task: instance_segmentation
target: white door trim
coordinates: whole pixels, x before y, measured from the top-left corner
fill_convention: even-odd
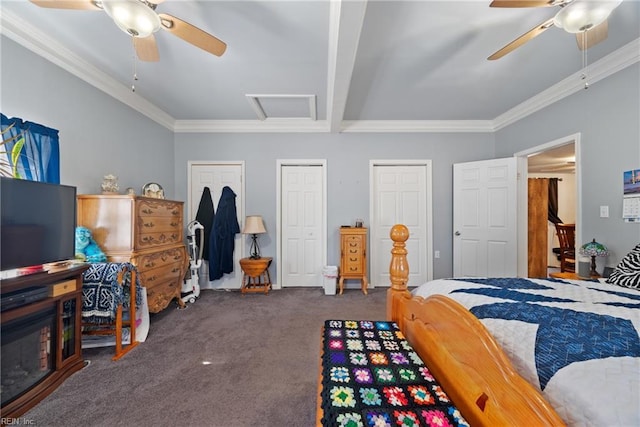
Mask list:
[[[276,246],[276,252],[277,256],[276,261],[276,283],[271,286],[275,289],[281,289],[282,277],[282,257],[281,224],[282,218],[281,203],[282,197],[281,178],[283,166],[320,166],[322,169],[322,178],[323,182],[322,199],[323,206],[321,240],[322,238],[322,261],[323,265],[327,265],[327,241],[328,237],[327,230],[327,159],[277,159],[276,176]]]
[[[578,132],[522,151],[516,152],[513,157],[518,158],[519,171],[518,204],[518,277],[527,277],[528,273],[528,211],[527,207],[528,195],[528,189],[527,185],[528,175],[527,169],[528,157],[541,153],[548,150],[572,143],[574,144],[575,151],[576,199],[576,231],[575,241],[577,246],[582,244],[582,229],[583,225],[582,216],[582,205],[581,150],[581,134]]]
[[[425,228],[426,236],[427,276],[426,281],[433,281],[433,198],[432,161],[428,159],[392,160],[388,159],[370,160],[369,169],[369,218],[373,218],[375,206],[374,201],[374,166],[425,166],[426,186],[426,226]],[[376,228],[372,223],[370,227],[371,235],[369,240],[370,250],[370,255],[369,260],[376,260],[378,255],[376,245],[371,244],[378,238]],[[373,272],[370,273],[369,277],[373,278]],[[371,288],[376,285],[370,283]]]

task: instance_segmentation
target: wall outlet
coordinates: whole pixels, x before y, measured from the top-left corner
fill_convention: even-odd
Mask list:
[[[600,217],[603,218],[608,218],[609,216],[609,206],[600,206]]]
[[[440,252],[441,251],[438,250],[434,251],[434,257],[437,259],[441,258],[440,257]]]

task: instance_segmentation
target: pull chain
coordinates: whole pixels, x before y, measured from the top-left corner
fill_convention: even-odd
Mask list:
[[[589,84],[587,78],[587,49],[588,51],[587,42],[587,31],[583,31],[581,35],[582,39],[582,45],[584,48],[582,51],[582,65],[583,71],[581,75],[581,78],[584,82],[584,88],[585,90],[589,88]]]
[[[133,57],[133,78],[132,87],[131,85],[132,92],[135,92],[135,83],[138,79],[137,74],[137,57],[135,49],[135,40],[132,36]]]

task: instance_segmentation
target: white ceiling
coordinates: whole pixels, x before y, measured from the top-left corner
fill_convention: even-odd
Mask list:
[[[579,90],[579,74],[585,59],[577,47],[574,36],[554,27],[498,61],[489,61],[485,58],[512,40],[554,15],[560,8],[489,9],[489,1],[326,1],[301,0],[163,1],[155,11],[171,14],[191,23],[225,41],[229,47],[222,57],[213,56],[164,31],[155,34],[161,61],[154,63],[135,62],[130,37],[116,27],[104,11],[42,9],[26,0],[3,0],[0,4],[2,34],[35,51],[175,131],[257,130],[330,131],[491,131],[557,98],[557,93]],[[587,64],[615,63],[607,69],[618,70],[616,63],[637,62],[640,32],[640,0],[624,0],[609,18],[609,38],[586,52]],[[269,95],[259,99],[267,119],[261,120],[249,95]],[[132,93],[134,65],[139,78]],[[602,65],[592,73],[597,77]]]

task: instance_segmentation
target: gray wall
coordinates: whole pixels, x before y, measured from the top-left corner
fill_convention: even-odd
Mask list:
[[[548,107],[496,133],[496,157],[502,157],[579,132],[581,137],[582,197],[582,239],[588,241],[594,238],[608,247],[611,252],[605,264],[614,267],[627,252],[640,242],[640,223],[626,223],[622,220],[623,172],[640,168],[640,65],[636,63],[602,81],[592,84],[588,90],[583,90]],[[599,218],[600,205],[608,205],[610,209],[610,218]]]
[[[120,189],[134,187],[138,193],[144,184],[151,181],[161,183],[168,198],[174,197],[173,150],[173,133],[127,106],[2,35],[0,40],[2,47],[1,52],[0,109],[7,117],[18,117],[59,130],[60,146],[61,183],[76,186],[79,193],[99,193],[103,176],[110,173],[118,176]]]
[[[369,160],[374,159],[431,159],[433,168],[433,186],[434,250],[441,250],[441,258],[434,261],[434,278],[452,276],[452,163],[492,158],[494,153],[493,134],[308,134],[175,134],[176,188],[178,199],[187,200],[187,163],[191,160],[244,160],[246,172],[246,214],[263,214],[270,235],[260,237],[262,255],[276,257],[276,159],[327,159],[328,182],[328,263],[335,266],[338,261],[338,228],[344,224],[353,224],[356,218],[363,218],[365,225],[369,225]]]

